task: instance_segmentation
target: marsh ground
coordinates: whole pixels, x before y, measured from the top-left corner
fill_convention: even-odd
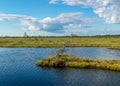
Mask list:
[[[92,37],[27,37],[29,38],[25,37],[27,38],[21,37],[1,37],[0,40],[0,47],[57,47],[64,44],[65,42],[69,41],[69,44],[68,42],[67,46],[72,47],[79,47],[77,46],[82,47],[104,47],[116,49],[120,49],[120,36],[96,36]]]

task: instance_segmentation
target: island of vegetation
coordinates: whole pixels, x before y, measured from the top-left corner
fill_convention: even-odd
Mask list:
[[[36,65],[42,67],[48,67],[61,68],[59,67],[65,68],[69,68],[67,67],[72,68],[77,68],[92,69],[103,69],[107,70],[120,71],[120,60],[116,60],[108,59],[110,60],[104,59],[96,59],[86,58],[82,58],[71,55],[62,54],[58,54],[58,55],[44,59],[36,62]]]

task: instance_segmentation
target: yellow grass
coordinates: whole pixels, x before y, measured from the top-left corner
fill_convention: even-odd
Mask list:
[[[34,38],[36,37],[21,38],[23,37],[19,38],[8,38],[10,37],[3,38],[5,37],[1,38],[0,39],[0,47],[57,47],[64,44],[65,42],[70,41],[67,45],[67,46],[72,47],[79,47],[77,46],[84,47],[103,47],[115,49],[120,49],[120,36],[97,36],[93,37],[40,37]]]
[[[90,69],[88,68],[97,69],[102,69],[107,70],[120,71],[120,60],[112,60],[100,59],[102,60],[98,59],[83,58],[79,58],[71,55],[55,55],[57,56],[47,58],[36,62],[36,65],[43,67],[59,67],[57,68],[62,67],[77,68],[81,68]]]

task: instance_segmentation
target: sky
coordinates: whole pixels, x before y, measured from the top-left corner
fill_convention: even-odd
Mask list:
[[[120,10],[119,8],[120,4],[120,0],[0,0],[0,36],[23,36],[25,32],[29,35],[32,36],[37,36],[35,35],[44,36],[68,36],[72,34],[75,34],[80,36],[102,35],[110,35],[120,34]]]

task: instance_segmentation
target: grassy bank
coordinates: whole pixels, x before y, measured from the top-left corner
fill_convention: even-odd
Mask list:
[[[102,60],[104,59],[99,60],[101,59],[96,59],[82,58],[78,58],[74,56],[70,55],[55,55],[57,56],[47,58],[36,62],[36,65],[43,67],[64,67],[77,68],[81,68],[90,69],[88,68],[95,69],[103,69],[107,70],[120,71],[120,60],[104,60],[106,59]]]
[[[36,37],[38,38],[32,37],[25,38],[23,37],[6,37],[0,38],[0,47],[55,47],[59,46],[63,44],[67,41],[71,41],[70,42],[67,46],[72,47],[79,47],[77,46],[84,47],[82,46],[87,47],[105,47],[115,49],[120,49],[120,36],[96,36],[92,37]]]

